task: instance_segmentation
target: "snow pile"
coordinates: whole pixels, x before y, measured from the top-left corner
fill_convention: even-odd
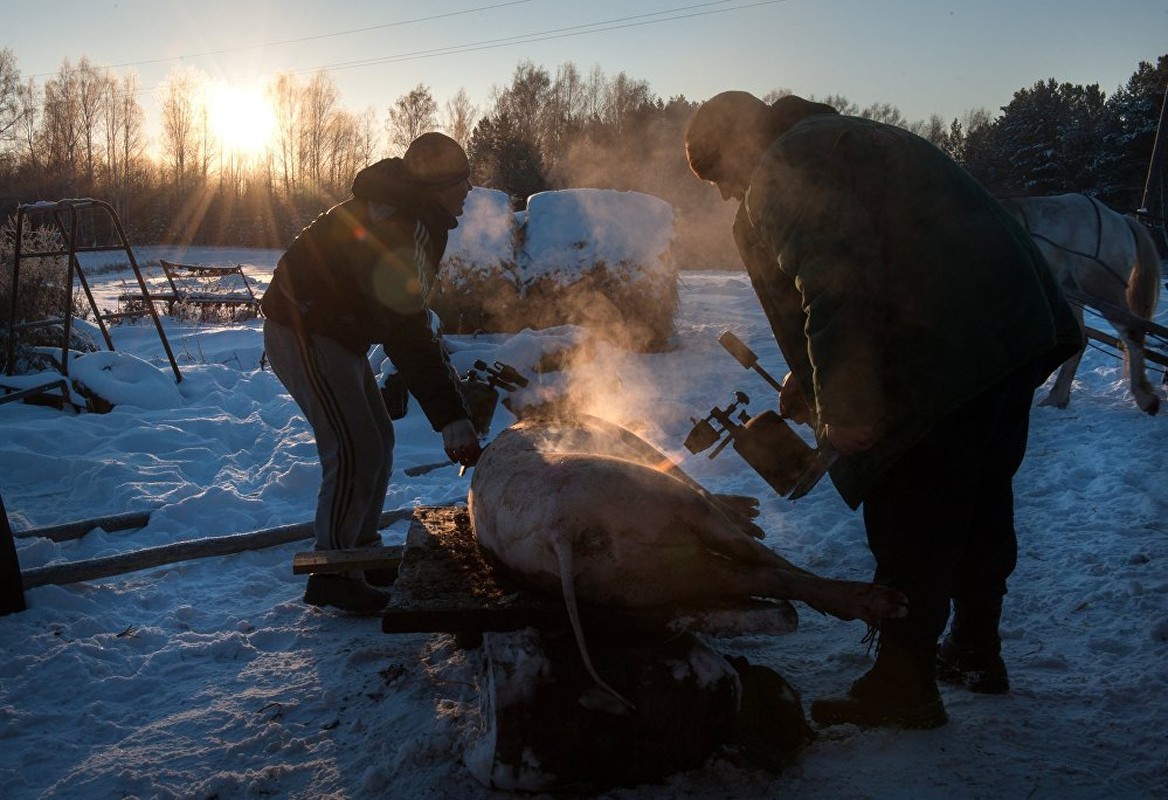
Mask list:
[[[146,361],[131,354],[101,351],[77,357],[70,365],[69,373],[77,387],[95,395],[114,405],[128,405],[149,410],[157,410],[180,407],[182,403],[182,397],[171,373],[162,371]]]
[[[542,329],[565,324],[580,325],[632,351],[661,351],[674,331],[674,318],[677,308],[677,277],[669,251],[675,235],[673,209],[663,201],[647,194],[595,189],[574,189],[539,193],[529,198],[526,212],[509,214],[506,195],[494,190],[477,189],[472,192],[460,224],[452,234],[433,304],[450,332],[497,331],[512,332],[527,328]]]
[[[520,310],[521,282],[517,266],[518,223],[506,193],[494,189],[475,188],[468,196],[464,213],[450,236],[431,305],[442,319],[445,329],[452,332],[472,332],[480,330],[514,332],[526,326],[512,322]]]

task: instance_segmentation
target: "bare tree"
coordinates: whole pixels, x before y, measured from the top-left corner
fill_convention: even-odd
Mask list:
[[[331,169],[325,167],[335,162],[335,151],[336,133],[329,128],[335,128],[339,93],[330,76],[323,70],[316,73],[301,93],[299,122],[300,138],[300,151],[304,177],[316,187],[324,187],[329,181]]]
[[[0,50],[0,158],[14,157],[19,135],[21,123],[30,111],[23,102],[22,93],[22,79],[16,64],[16,59],[11,49],[6,47]]]
[[[354,175],[361,169],[373,162],[378,148],[378,138],[376,112],[374,108],[368,107],[360,115],[342,111],[336,114],[332,128],[334,137],[331,180],[328,188],[334,196],[341,196],[346,192]]]
[[[200,167],[200,129],[202,123],[198,90],[203,81],[199,72],[193,68],[183,67],[172,71],[164,81],[161,92],[161,151],[174,184],[181,190],[190,183],[192,174]]]
[[[402,154],[410,143],[421,134],[437,128],[437,115],[438,107],[428,87],[421,83],[405,95],[399,97],[387,111],[387,136],[391,151],[395,154]]]
[[[136,73],[130,72],[117,83],[111,102],[107,105],[105,118],[106,168],[106,181],[113,193],[113,202],[121,216],[126,216],[134,174],[141,171],[145,153],[144,112],[137,98],[139,85]]]
[[[37,146],[43,94],[33,79],[29,79],[17,89],[18,121],[13,132],[13,143],[18,161],[22,159],[33,168],[43,165]]]
[[[442,128],[465,149],[469,144],[470,138],[477,120],[478,110],[471,102],[469,96],[464,88],[460,88],[454,97],[445,102]]]
[[[44,97],[41,123],[37,136],[37,143],[44,153],[44,165],[51,175],[70,182],[77,173],[80,139],[78,86],[77,73],[69,59],[65,59],[55,76],[44,83]]]
[[[523,137],[533,144],[542,148],[548,138],[547,111],[551,85],[550,75],[545,69],[525,60],[517,66],[512,78],[511,85],[499,94],[496,104],[496,115],[502,113],[510,116]]]
[[[583,110],[589,127],[598,126],[601,122],[603,115],[603,109],[607,84],[607,78],[599,65],[594,64],[589,73],[583,87],[584,93],[582,100]]]
[[[890,104],[877,102],[866,107],[860,112],[859,116],[879,122],[907,129],[909,125],[898,108]]]
[[[196,116],[196,138],[197,174],[200,182],[206,183],[211,173],[211,167],[221,151],[222,146],[213,128],[210,116],[210,107],[207,94],[208,84],[205,79],[197,87],[195,108]]]
[[[630,79],[622,70],[611,82],[605,96],[604,113],[605,126],[613,136],[619,139],[624,131],[628,119],[631,115],[653,105],[653,95],[646,81]]]
[[[550,87],[549,106],[549,143],[558,151],[561,147],[566,137],[583,128],[587,116],[586,91],[583,78],[574,63],[567,62],[558,66],[555,79]]]
[[[299,186],[300,141],[299,130],[302,100],[298,82],[292,73],[279,73],[269,88],[269,98],[275,114],[276,123],[273,167],[276,171],[285,196],[293,197]]]
[[[84,171],[87,190],[91,191],[101,165],[100,161],[105,153],[103,138],[106,132],[103,123],[113,98],[115,80],[111,71],[94,65],[86,56],[82,56],[76,71],[78,121]]]
[[[936,114],[932,114],[927,121],[917,122],[907,125],[907,129],[926,139],[936,146],[944,148],[947,136],[947,128],[942,118]]]
[[[354,163],[359,168],[369,165],[374,161],[379,148],[379,134],[377,128],[376,110],[372,107],[368,107],[357,118],[354,145]]]

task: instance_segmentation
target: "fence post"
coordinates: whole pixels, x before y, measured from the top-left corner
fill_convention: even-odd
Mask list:
[[[26,606],[23,590],[23,583],[12,531],[3,503],[2,497],[0,497],[0,616],[25,610]]]

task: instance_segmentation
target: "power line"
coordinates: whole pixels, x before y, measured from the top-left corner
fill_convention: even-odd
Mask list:
[[[656,24],[702,16],[707,16],[786,2],[786,0],[761,0],[728,8],[699,11],[695,10],[734,2],[738,0],[717,0],[713,2],[701,3],[665,12],[653,12],[608,20],[477,42],[348,62],[342,62],[299,72],[307,72],[319,69],[346,69],[400,62],[438,56],[451,55],[522,44],[529,44],[577,36]]]
[[[111,69],[116,69],[166,63],[246,51],[262,48],[338,37],[384,29],[404,26],[498,9],[503,7],[524,4],[532,0],[510,0],[504,2],[457,11],[444,13],[353,29],[313,35],[289,39],[268,41],[230,48],[222,48],[155,59],[142,60],[102,66]],[[29,77],[46,77],[57,73],[43,73]]]
[[[782,3],[787,0],[758,0],[744,4],[740,0],[714,0],[662,11],[652,12],[498,38],[320,66],[288,71],[293,74],[313,73],[322,70],[343,70],[507,47],[658,24],[704,16],[710,16]],[[360,28],[233,48],[227,48],[165,58],[130,62],[112,67],[129,67],[185,60],[258,48],[336,37],[486,11],[525,3],[531,0],[511,0],[501,3]],[[138,89],[137,95],[156,91],[157,86]],[[726,9],[711,7],[732,5]]]

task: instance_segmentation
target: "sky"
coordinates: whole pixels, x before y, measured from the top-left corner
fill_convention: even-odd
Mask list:
[[[349,0],[341,5],[302,0],[198,0],[63,0],[52,3],[21,3],[18,13],[5,13],[0,44],[13,48],[21,74],[41,82],[85,55],[95,64],[138,72],[148,116],[152,116],[154,93],[170,70],[179,65],[196,66],[214,80],[238,87],[261,85],[278,71],[292,72],[305,81],[320,69],[327,69],[341,92],[340,105],[358,113],[371,106],[382,120],[387,106],[422,82],[441,105],[463,88],[480,111],[488,107],[493,88],[508,86],[517,65],[526,60],[551,71],[569,61],[585,72],[598,65],[609,78],[621,72],[647,82],[657,96],[702,100],[729,88],[763,94],[775,88],[813,96],[841,95],[862,107],[878,102],[896,106],[910,122],[938,115],[947,122],[977,108],[996,113],[1016,92],[1046,78],[1083,85],[1097,83],[1108,95],[1127,80],[1141,60],[1153,63],[1168,50],[1168,3],[1163,0],[983,0],[974,4],[925,0],[730,0],[720,2],[647,0],[465,0],[421,4],[402,0]]]
[[[26,591],[27,610],[0,617],[0,780],[5,800],[89,800],[93,798],[427,798],[431,800],[501,800],[480,781],[492,741],[482,703],[491,695],[481,649],[459,650],[449,634],[383,634],[378,618],[357,618],[302,603],[305,579],[290,569],[294,554],[312,548],[308,540],[74,582],[48,581]],[[950,724],[930,731],[861,730],[853,726],[816,727],[816,739],[777,774],[766,773],[728,751],[654,784],[589,794],[604,800],[802,798],[1073,800],[1162,798],[1168,779],[1168,601],[1165,470],[1168,453],[1168,412],[1151,418],[1135,408],[1118,357],[1092,348],[1085,354],[1068,408],[1034,407],[1029,451],[1016,480],[1019,560],[1004,607],[1003,653],[1012,677],[1010,694],[990,697],[943,685]],[[0,405],[0,484],[24,573],[179,543],[297,524],[312,519],[320,472],[311,431],[277,378],[261,367],[261,321],[215,324],[164,317],[163,324],[184,379],[176,386],[153,325],[123,323],[112,328],[116,349],[75,358],[72,371],[116,404],[111,412],[78,414],[20,402]],[[673,346],[664,352],[634,353],[595,341],[594,357],[571,361],[564,371],[535,372],[543,357],[589,339],[587,330],[566,325],[523,333],[447,337],[454,364],[463,372],[477,359],[508,364],[532,380],[514,399],[521,404],[568,386],[592,388],[584,407],[637,433],[710,491],[757,497],[765,545],[799,566],[835,579],[868,580],[873,568],[860,514],[850,511],[825,480],[795,503],[779,497],[729,448],[713,459],[682,447],[692,423],[743,390],[751,413],[774,407],[775,391],[718,345],[718,334],[729,329],[758,354],[758,364],[776,377],[786,372],[776,344],[744,272],[682,272]],[[822,616],[797,601],[799,630],[782,635],[742,635],[708,639],[711,649],[781,673],[807,705],[816,697],[841,692],[872,663],[863,623]],[[411,477],[406,469],[442,460],[439,439],[414,403],[396,424],[395,469],[384,510],[463,505],[473,476],[448,466]],[[240,264],[263,291],[280,251],[141,247],[136,259],[157,274],[157,258],[204,264]],[[58,542],[26,531],[128,512],[149,513],[144,528],[118,531],[95,528],[79,539]],[[547,264],[573,263],[579,220],[567,202],[528,219],[566,244]],[[499,263],[491,250],[473,247],[475,224],[458,225],[450,246],[477,268]],[[133,277],[125,268],[90,277],[99,302],[109,308]],[[620,207],[632,230],[661,227],[653,201]],[[400,518],[382,532],[384,544],[403,544],[410,522]],[[487,442],[515,419],[500,403]],[[85,253],[84,263],[114,263],[109,254]],[[1168,325],[1168,299],[1162,298],[1155,319]]]

